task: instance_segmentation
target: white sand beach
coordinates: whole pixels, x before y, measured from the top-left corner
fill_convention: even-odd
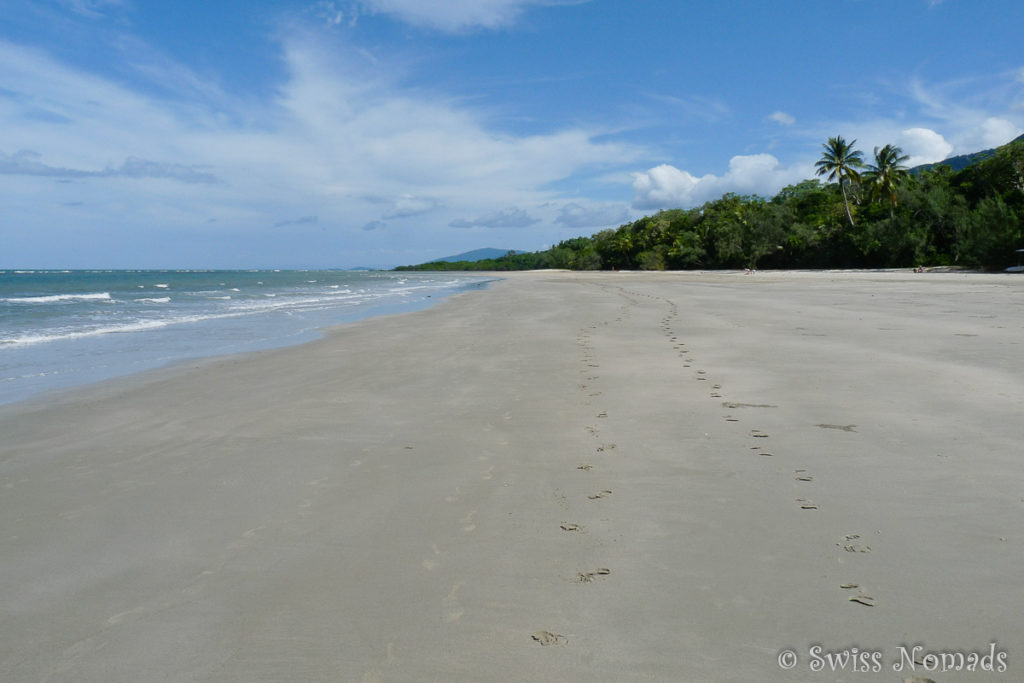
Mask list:
[[[538,273],[512,273],[488,290],[458,295],[429,310],[348,324],[307,345],[195,362],[0,408],[0,593],[0,679],[7,681],[905,681],[1021,681],[1024,673],[1024,278],[1008,275],[890,272],[780,273]],[[958,657],[998,671],[941,671]],[[825,655],[853,654],[835,673]]]

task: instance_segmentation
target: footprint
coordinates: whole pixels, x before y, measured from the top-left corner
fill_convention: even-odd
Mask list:
[[[769,436],[768,434],[764,433],[759,430],[753,429],[755,430],[751,430],[751,436],[755,438],[768,438]]]
[[[582,526],[574,523],[562,523],[560,526],[561,529],[565,531],[582,532],[583,528]]]
[[[731,422],[736,422],[740,421],[738,419],[731,416],[727,416],[726,418],[725,416],[725,420]]]
[[[875,606],[876,603],[875,598],[863,594],[860,594],[849,597],[849,601],[858,603],[867,606]]]
[[[608,416],[607,411],[602,411],[602,412],[596,415],[596,417],[601,418],[605,418]]]
[[[607,450],[613,450],[616,448],[616,444],[612,443],[610,444],[603,444],[597,448],[597,452],[603,452]]]
[[[530,636],[533,640],[543,646],[556,645],[564,645],[568,642],[565,636],[547,631],[543,630],[534,633]]]
[[[589,471],[591,470],[593,466],[589,464],[580,464],[582,465],[578,465],[576,469],[585,471]]]
[[[806,510],[815,510],[819,509],[817,504],[805,499],[799,498],[795,500],[800,504],[800,508]]]
[[[840,588],[845,589],[854,589],[859,588],[859,584],[850,582],[849,583],[845,583],[840,585]]]
[[[598,499],[606,497],[612,494],[612,490],[602,490],[595,494],[589,495],[587,499]]]
[[[604,568],[599,568],[590,572],[581,572],[577,574],[577,581],[581,583],[588,583],[594,581],[595,577],[607,575],[611,573],[610,569]]]
[[[794,478],[798,481],[804,482],[808,482],[813,481],[813,477],[808,475],[801,475]]]
[[[855,424],[846,425],[824,424],[818,424],[814,426],[825,429],[834,429],[849,432],[855,432]]]
[[[860,542],[861,536],[858,534],[849,534],[844,537],[842,542],[835,544],[838,546],[842,547],[845,551],[853,553],[866,553],[871,552],[871,547]]]

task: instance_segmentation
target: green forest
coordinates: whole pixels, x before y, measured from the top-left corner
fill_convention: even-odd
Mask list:
[[[1016,249],[1024,248],[1024,136],[994,150],[974,155],[977,160],[958,171],[943,163],[914,169],[904,167],[907,156],[893,144],[875,149],[870,159],[839,135],[828,140],[816,165],[817,178],[786,187],[773,197],[729,194],[691,209],[670,209],[591,236],[568,239],[545,251],[514,254],[473,262],[433,262],[396,270],[512,270],[557,268],[578,270],[757,269],[876,268],[954,266],[975,269],[999,270],[1017,263]]]

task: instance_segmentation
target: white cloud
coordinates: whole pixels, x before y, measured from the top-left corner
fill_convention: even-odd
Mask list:
[[[1024,120],[1014,113],[1019,81],[1024,70],[1018,69],[1013,71],[1001,72],[965,81],[961,80],[935,84],[926,84],[919,80],[910,81],[910,94],[929,117],[940,122],[944,137],[954,145],[953,154],[967,154],[1004,144],[1021,133]]]
[[[134,157],[130,157],[117,167],[110,166],[101,170],[88,170],[50,166],[42,162],[40,154],[30,150],[20,150],[13,154],[6,154],[0,151],[0,174],[50,177],[66,179],[75,178],[137,178],[166,179],[191,184],[218,184],[218,179],[213,174],[193,165],[157,162]]]
[[[785,126],[790,126],[796,123],[796,119],[791,115],[782,111],[776,111],[768,117],[771,120]]]
[[[418,197],[406,194],[404,194],[394,201],[392,207],[383,214],[382,218],[386,220],[397,218],[416,216],[427,213],[437,208],[441,205],[440,201],[436,199],[428,197]]]
[[[713,179],[713,175],[699,179],[687,172],[666,164],[662,164],[642,173],[635,173],[633,185],[634,195],[633,207],[640,209],[659,208],[673,206],[686,206],[697,202],[692,198],[695,188],[704,180]]]
[[[561,207],[559,214],[555,221],[571,228],[606,227],[621,224],[629,219],[629,209],[621,204],[595,204],[584,206],[576,202],[572,202]]]
[[[775,157],[769,154],[735,156],[730,160],[728,172],[722,176],[707,174],[697,177],[688,172],[669,165],[663,164],[641,173],[634,174],[634,194],[633,207],[639,209],[653,209],[695,206],[719,197],[724,193],[755,194],[763,196],[772,196],[785,186],[812,176],[811,169],[793,166],[784,168]]]
[[[523,228],[540,222],[540,219],[532,217],[524,210],[517,208],[511,208],[488,214],[472,220],[459,219],[449,222],[450,227],[463,228],[479,227],[492,228]]]
[[[513,23],[525,9],[531,6],[543,6],[567,4],[575,4],[589,0],[360,0],[361,4],[370,11],[385,13],[411,24],[452,32],[475,28],[493,29]]]
[[[313,4],[308,10],[326,26],[331,27],[341,24],[346,19],[346,12],[349,16],[348,23],[353,26],[358,16],[357,10],[346,10],[338,7],[337,3],[331,0],[322,0]]]
[[[964,145],[976,145],[978,150],[992,148],[1005,144],[1021,134],[1021,129],[1011,121],[996,117],[988,117],[964,136]]]
[[[904,130],[900,134],[897,143],[910,158],[905,164],[910,167],[940,161],[949,157],[953,151],[953,145],[946,141],[944,137],[931,129],[916,127]]]
[[[293,263],[322,263],[331,256],[315,245],[281,241],[281,231],[271,229],[278,217],[315,216],[327,235],[356,231],[383,249],[397,232],[379,229],[386,224],[417,229],[402,231],[404,249],[435,249],[456,244],[449,222],[476,216],[475,225],[518,228],[538,224],[536,208],[559,197],[552,185],[578,173],[612,169],[637,161],[643,150],[626,144],[594,140],[602,132],[573,128],[519,136],[492,128],[487,114],[429,92],[405,91],[391,82],[387,63],[375,68],[357,55],[344,56],[305,34],[282,39],[287,73],[274,100],[261,105],[211,88],[217,97],[196,95],[203,88],[145,93],[60,62],[44,53],[0,41],[0,126],[4,131],[0,171],[19,200],[4,209],[9,219],[24,223],[38,254],[43,243],[63,240],[66,208],[77,205],[75,238],[85,245],[94,234],[127,235],[141,225],[151,234],[190,234],[189,240],[174,240],[179,257],[159,249],[156,241],[134,240],[139,252],[123,251],[123,267],[180,263],[205,264],[212,254],[226,253],[201,241],[246,235],[251,251]],[[187,82],[197,77],[188,70],[164,61],[161,72]],[[339,244],[333,258],[345,258],[350,247]],[[24,260],[7,244],[5,259]],[[215,215],[215,229],[205,221]]]

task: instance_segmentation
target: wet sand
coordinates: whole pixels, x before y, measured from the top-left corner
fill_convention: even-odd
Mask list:
[[[943,273],[551,273],[516,273],[485,291],[454,296],[431,310],[353,323],[303,346],[202,361],[0,408],[0,592],[0,679],[14,681],[651,681],[783,681],[1024,680],[1024,447],[1024,277]],[[943,671],[926,653],[982,658],[993,650],[1005,673]],[[823,656],[858,651],[838,673]]]

